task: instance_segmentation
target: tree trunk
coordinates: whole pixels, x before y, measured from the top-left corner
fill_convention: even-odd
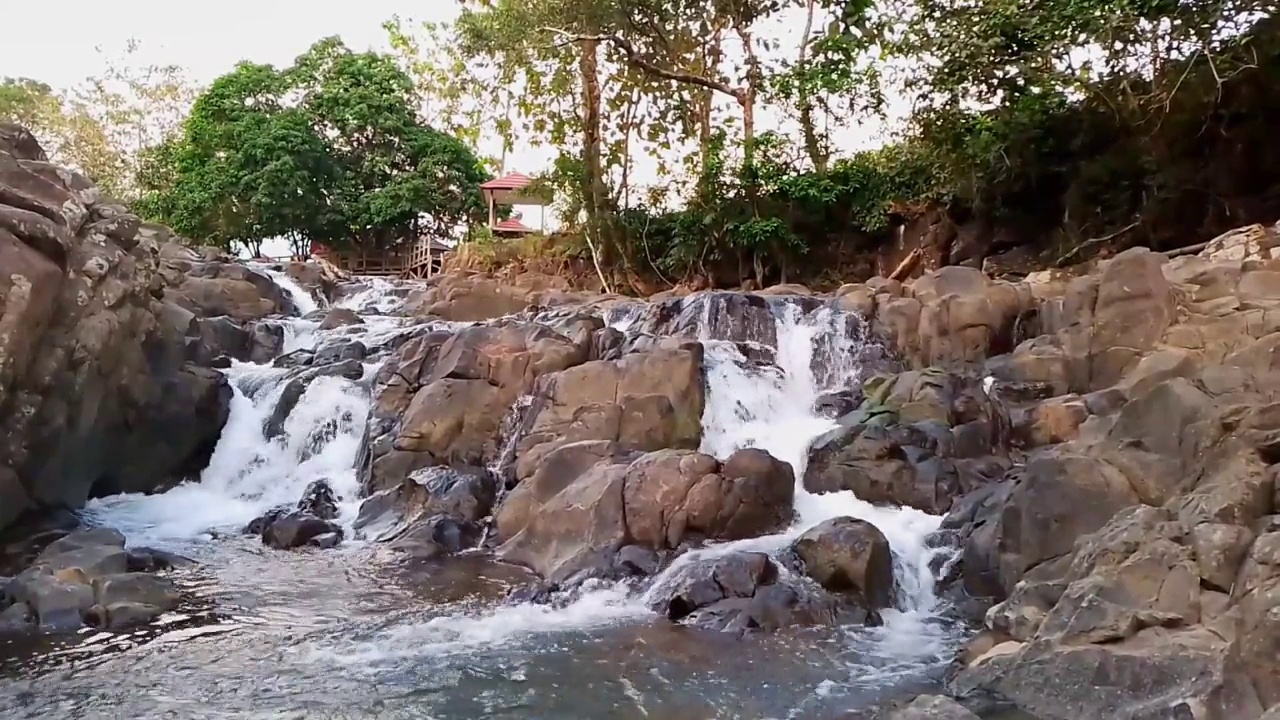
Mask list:
[[[807,84],[802,78],[797,89],[797,99],[799,119],[805,146],[815,170],[819,173],[825,173],[827,168],[827,158],[816,130],[813,115],[813,102]],[[816,4],[816,0],[808,0],[806,21],[799,49],[797,68],[803,73],[807,69],[808,55]]]
[[[604,228],[602,206],[604,198],[604,188],[601,152],[601,89],[599,83],[598,54],[599,42],[589,38],[580,44],[581,52],[579,68],[582,82],[583,144],[583,184],[582,191],[584,208],[587,218],[587,233],[596,239],[600,265],[608,266],[613,260],[612,245]]]

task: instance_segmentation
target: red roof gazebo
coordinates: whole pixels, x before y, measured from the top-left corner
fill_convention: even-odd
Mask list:
[[[536,231],[521,223],[519,213],[510,219],[499,222],[497,218],[496,206],[533,205],[541,207],[541,215],[538,232],[545,230],[545,208],[552,201],[545,192],[529,192],[532,179],[522,173],[514,172],[479,185],[489,208],[489,229],[497,234],[528,234]]]

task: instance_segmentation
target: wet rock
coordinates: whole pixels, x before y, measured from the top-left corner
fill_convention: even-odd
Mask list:
[[[105,605],[100,604],[95,605],[86,612],[85,622],[91,626],[106,630],[114,630],[125,629],[149,623],[164,613],[166,609],[159,606],[135,602],[124,601]]]
[[[96,603],[109,608],[119,603],[142,604],[166,610],[176,607],[180,601],[180,597],[173,585],[167,578],[145,573],[124,573],[95,578],[92,584]]]
[[[245,361],[249,356],[251,344],[251,336],[239,323],[228,317],[199,318],[194,320],[198,329],[198,337],[193,339],[195,344],[190,353],[190,359],[198,363],[208,363],[214,358],[224,356]]]
[[[921,695],[902,708],[890,712],[886,715],[885,720],[979,720],[979,717],[955,701],[945,697],[933,695]]]
[[[127,555],[127,572],[154,572],[171,569],[177,567],[186,567],[196,564],[194,560],[177,554],[157,549],[145,547],[129,548]]]
[[[327,480],[315,480],[308,485],[297,505],[298,510],[324,520],[335,520],[339,514],[338,499]]]
[[[0,632],[19,629],[23,629],[29,626],[32,620],[33,616],[31,609],[24,603],[13,603],[0,612]]]
[[[322,548],[335,546],[343,537],[343,529],[334,523],[300,511],[293,511],[265,520],[262,524],[261,536],[264,544],[275,549],[293,549],[309,545]]]
[[[823,393],[815,400],[812,410],[817,415],[831,419],[845,416],[855,411],[862,401],[862,395],[860,390],[842,391]]]
[[[532,393],[537,378],[585,362],[589,349],[543,326],[504,320],[493,325],[469,327],[455,332],[441,331],[424,334],[405,342],[383,367],[371,416],[374,433],[363,471],[371,492],[395,486],[415,469],[439,465],[487,465],[500,453],[501,431],[509,411],[519,397]]]
[[[931,370],[873,377],[863,384],[864,399],[857,410],[839,419],[837,427],[812,442],[803,482],[807,491],[820,493],[850,490],[867,502],[905,505],[933,513],[944,513],[956,499],[1003,476],[1010,464],[1006,454],[1009,419],[1001,406],[984,392],[979,379]]]
[[[629,575],[645,577],[654,575],[658,572],[662,560],[658,553],[651,549],[640,545],[628,545],[619,549],[614,559],[615,565]]]
[[[740,450],[721,463],[711,456],[689,450],[664,450],[640,454],[608,441],[591,440],[563,445],[547,454],[535,473],[511,490],[495,514],[495,540],[500,543],[499,555],[509,561],[528,566],[554,583],[592,571],[604,572],[613,565],[612,555],[626,544],[642,545],[656,551],[674,549],[691,539],[743,539],[779,530],[791,523],[794,486],[790,466],[757,449]]]
[[[330,310],[326,313],[323,320],[319,326],[319,330],[329,330],[346,326],[364,324],[364,320],[353,310],[346,308],[338,307]]]
[[[416,559],[433,559],[456,553],[475,546],[481,538],[482,529],[478,524],[448,515],[436,515],[415,522],[394,538],[389,545],[392,549],[406,554]]]
[[[881,531],[869,522],[848,517],[839,517],[824,522],[807,531],[795,542],[793,549],[803,562],[806,574],[829,591],[854,594],[867,609],[875,610],[893,606],[893,566],[889,543]]]
[[[315,350],[310,364],[321,366],[348,361],[362,361],[369,355],[369,351],[363,342],[338,339],[330,342],[326,342]]]
[[[779,569],[767,555],[760,553],[738,552],[702,560],[695,560],[679,570],[666,586],[651,592],[650,608],[672,620],[690,625],[729,632],[769,631],[792,625],[819,625],[833,622],[836,607],[829,601],[806,587],[782,578]]]
[[[376,540],[387,541],[399,537],[412,525],[439,516],[451,518],[463,525],[474,525],[489,515],[497,495],[497,480],[484,468],[440,466],[413,471],[399,486],[376,493],[362,503],[355,524],[356,530],[369,532]]]
[[[313,367],[300,373],[288,382],[278,398],[271,414],[264,423],[264,435],[270,440],[282,435],[289,417],[315,380],[322,377],[340,377],[353,381],[360,380],[364,374],[364,366],[354,359],[321,366]]]
[[[253,327],[250,335],[247,361],[252,363],[265,364],[270,362],[281,354],[283,350],[285,339],[284,327],[279,324],[270,322],[257,322]]]
[[[35,573],[25,573],[10,587],[11,596],[15,604],[23,604],[30,608],[40,628],[46,631],[65,631],[79,629],[83,624],[83,617],[95,603],[93,588],[85,581],[83,574],[68,573],[61,575]]]

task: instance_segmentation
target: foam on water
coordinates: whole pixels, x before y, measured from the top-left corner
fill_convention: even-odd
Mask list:
[[[314,296],[295,281],[286,273],[276,269],[271,266],[259,263],[249,263],[252,268],[270,277],[272,281],[289,295],[297,310],[298,315],[305,316],[321,307]]]
[[[119,495],[90,501],[83,512],[89,521],[121,529],[131,544],[183,547],[217,533],[236,533],[248,522],[271,508],[296,503],[311,482],[325,479],[339,498],[340,522],[348,527],[354,520],[361,496],[355,465],[363,437],[371,400],[367,382],[379,365],[367,362],[363,378],[355,381],[330,375],[313,379],[286,418],[279,436],[268,438],[267,425],[294,371],[265,365],[235,362],[225,372],[234,391],[229,418],[208,466],[197,480],[185,482],[165,493]],[[370,347],[405,328],[403,318],[375,318],[363,325],[320,331],[316,322],[296,319],[279,320],[286,328],[285,350],[310,349],[335,337],[363,341]],[[309,295],[283,274],[266,268],[266,272],[289,293],[302,311]],[[377,304],[391,289],[381,287],[365,299]]]
[[[779,551],[812,526],[843,514],[866,519],[882,530],[892,546],[899,589],[898,610],[886,612],[884,627],[850,629],[860,653],[879,655],[907,668],[940,654],[948,632],[936,622],[938,606],[930,564],[935,551],[924,543],[941,519],[915,510],[872,506],[848,492],[813,496],[804,490],[802,480],[810,443],[835,424],[812,410],[823,392],[856,387],[861,377],[862,342],[848,315],[823,308],[805,314],[796,302],[775,303],[776,362],[762,365],[747,360],[736,343],[705,337],[707,390],[701,450],[722,459],[740,448],[757,447],[792,465],[796,478],[796,523],[782,533],[687,552],[653,582],[654,589],[671,581],[695,559],[740,550]],[[266,436],[268,421],[292,374],[289,370],[237,362],[226,372],[235,392],[229,420],[208,467],[199,479],[155,496],[130,495],[94,500],[85,511],[103,524],[120,528],[133,544],[180,545],[203,541],[214,531],[235,532],[254,517],[275,506],[296,502],[310,482],[325,478],[340,497],[343,523],[349,525],[357,512],[360,487],[355,469],[370,404],[367,382],[325,376],[312,381],[274,439]],[[358,645],[345,640],[309,648],[314,656],[357,666],[379,660],[461,652],[478,646],[509,645],[545,634],[627,623],[651,617],[644,595],[625,583],[582,588],[569,602],[554,606],[526,604],[466,610],[382,629]],[[363,325],[320,331],[316,322],[286,319],[288,349],[312,348],[334,339],[359,339],[372,347],[407,329],[405,319],[365,314]],[[395,283],[366,279],[366,288],[335,305],[388,312],[400,301]],[[271,273],[305,313],[309,296],[284,276]],[[617,328],[635,322],[635,310],[627,309],[607,319]],[[366,381],[377,365],[366,365]]]
[[[793,466],[796,477],[796,523],[782,533],[709,547],[684,554],[656,579],[647,593],[638,595],[627,583],[583,589],[569,604],[555,608],[531,603],[447,616],[386,631],[358,649],[332,649],[320,654],[329,659],[356,663],[423,655],[448,654],[463,648],[510,642],[540,634],[626,623],[649,615],[647,600],[679,576],[694,560],[745,550],[775,552],[789,545],[803,532],[828,519],[847,515],[873,522],[887,536],[893,552],[899,592],[898,609],[885,611],[882,628],[856,628],[859,651],[882,661],[874,672],[863,667],[863,674],[890,673],[944,656],[951,632],[937,621],[938,604],[930,562],[938,551],[927,547],[924,539],[938,527],[942,518],[909,508],[876,507],[847,492],[816,495],[806,492],[802,482],[809,446],[816,437],[836,426],[834,421],[813,413],[814,403],[823,392],[857,387],[861,379],[862,338],[849,330],[856,321],[848,315],[824,308],[807,315],[794,303],[776,305],[776,366],[755,366],[745,358],[736,343],[702,337],[706,350],[707,399],[702,420],[702,451],[723,459],[739,448],[758,447]],[[608,318],[617,326],[631,325],[631,316]]]

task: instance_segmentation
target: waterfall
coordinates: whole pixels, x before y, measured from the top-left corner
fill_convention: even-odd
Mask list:
[[[706,402],[702,416],[702,451],[722,459],[745,446],[763,449],[794,467],[796,522],[778,534],[709,546],[684,553],[652,581],[647,592],[638,593],[631,583],[590,582],[559,604],[524,603],[448,614],[386,632],[353,647],[315,649],[316,657],[353,666],[423,655],[449,655],[544,634],[630,623],[652,616],[647,603],[695,560],[741,550],[777,553],[817,523],[842,515],[865,519],[878,527],[888,538],[893,555],[898,591],[897,608],[883,611],[884,626],[853,629],[848,643],[860,653],[878,658],[881,665],[858,670],[870,682],[949,657],[955,634],[950,626],[937,622],[939,609],[930,562],[935,554],[952,551],[928,548],[925,541],[942,519],[910,508],[877,507],[857,499],[851,492],[817,495],[806,492],[802,483],[809,445],[815,438],[833,427],[835,422],[813,412],[814,401],[825,392],[858,386],[867,354],[860,318],[810,303],[808,313],[800,304],[781,299],[771,304],[776,332],[776,359],[771,365],[754,362],[742,353],[742,342],[710,337],[729,326],[708,301],[700,310],[699,334],[705,347]],[[616,327],[631,325],[635,315],[625,311],[605,319]]]
[[[859,386],[869,350],[858,318],[809,301],[770,299],[765,310],[754,298],[747,329],[738,328],[709,295],[689,299],[681,318],[690,320],[705,348],[706,402],[702,418],[702,451],[722,459],[741,448],[757,447],[790,464],[796,476],[794,524],[782,532],[742,541],[716,544],[686,553],[652,581],[646,594],[632,584],[597,582],[583,586],[573,596],[551,606],[533,603],[444,610],[445,614],[380,632],[357,647],[321,648],[329,662],[353,663],[424,654],[451,654],[529,636],[651,620],[647,599],[695,559],[741,550],[780,553],[806,530],[828,519],[845,515],[864,519],[879,527],[891,544],[898,590],[897,609],[885,611],[883,628],[836,628],[835,633],[851,633],[858,650],[907,668],[938,660],[953,635],[938,619],[940,609],[930,562],[939,551],[925,544],[941,519],[910,508],[875,507],[848,493],[808,494],[802,483],[810,443],[835,423],[813,410],[820,395]],[[297,501],[310,481],[326,479],[340,499],[342,524],[350,528],[359,506],[360,488],[355,467],[371,402],[368,384],[380,363],[370,362],[360,380],[322,376],[311,381],[273,437],[267,422],[300,370],[236,362],[226,372],[235,392],[230,419],[209,465],[200,478],[155,496],[126,495],[92,501],[85,512],[97,522],[120,528],[133,543],[190,546],[220,532],[233,533],[268,509]],[[365,313],[364,324],[321,331],[315,321],[285,318],[291,348],[314,349],[330,342],[359,340],[372,348],[412,329],[406,319]],[[334,304],[361,311],[391,311],[400,300],[395,283],[362,279],[365,288]],[[606,321],[617,328],[635,324],[640,313],[631,306],[612,311]],[[508,463],[519,434],[507,427],[502,461]],[[518,404],[508,421],[517,424],[524,408]]]
[[[305,316],[318,310],[321,306],[313,295],[301,286],[291,277],[286,273],[269,266],[261,264],[252,264],[255,269],[271,278],[273,282],[288,294],[297,310],[298,315]]]
[[[809,447],[814,439],[836,426],[835,421],[816,414],[813,409],[820,394],[857,387],[862,381],[865,333],[851,331],[860,320],[825,306],[805,314],[795,303],[782,302],[772,306],[776,321],[776,365],[756,367],[745,358],[736,343],[705,338],[707,373],[707,401],[702,420],[702,452],[723,459],[736,450],[749,447],[760,448],[792,466],[796,478],[795,501],[797,519],[793,527],[778,535],[744,541],[743,545],[756,549],[779,549],[813,526],[835,517],[849,516],[869,521],[885,534],[894,555],[900,610],[915,614],[935,611],[934,577],[929,562],[940,550],[926,546],[925,538],[936,530],[942,519],[911,508],[878,507],[857,499],[852,492],[810,494],[802,485]],[[737,543],[719,546],[710,552],[723,553],[737,547]]]
[[[225,372],[234,393],[229,418],[209,463],[198,479],[183,483],[165,493],[116,495],[91,501],[83,511],[88,521],[120,529],[133,544],[185,547],[218,533],[236,533],[252,519],[277,506],[295,504],[312,481],[326,480],[339,499],[339,522],[350,530],[362,498],[355,466],[371,404],[369,384],[381,363],[365,363],[363,377],[356,379],[325,375],[309,380],[276,434],[269,432],[269,421],[290,386],[308,368],[277,368],[270,364],[235,362]],[[365,324],[320,331],[316,322],[293,318],[272,321],[286,325],[286,350],[313,349],[328,341],[360,341],[373,348],[395,334],[410,329],[403,318],[370,317]],[[359,298],[359,302],[381,303],[393,289],[389,284]],[[287,285],[280,280],[284,273],[270,273],[298,301],[308,294],[294,283]]]

